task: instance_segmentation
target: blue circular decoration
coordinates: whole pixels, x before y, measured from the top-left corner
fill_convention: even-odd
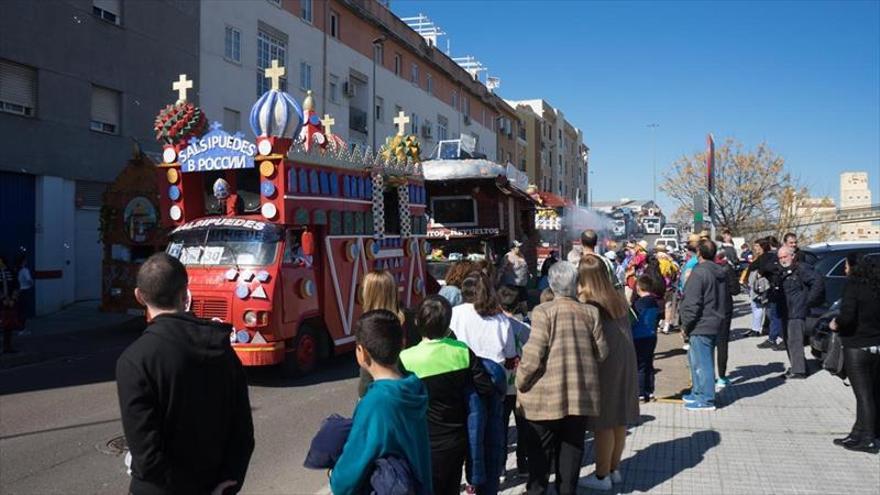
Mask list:
[[[245,285],[238,285],[235,290],[235,295],[240,299],[246,299],[250,292],[248,287]]]
[[[179,200],[181,195],[179,187],[175,185],[171,185],[169,188],[168,193],[169,198],[173,201],[175,201]]]
[[[250,339],[250,337],[249,333],[245,330],[239,330],[236,334],[236,338],[237,342],[242,343],[248,343]]]
[[[317,125],[316,126],[320,124],[320,120],[318,116],[316,114],[312,114],[309,118],[309,124],[313,125]]]
[[[268,281],[270,276],[269,272],[265,270],[260,270],[256,275],[257,280],[260,282],[266,282]]]
[[[381,247],[380,245],[381,241],[379,242],[375,242],[371,244],[372,251],[374,254],[375,255],[379,254]]]
[[[261,184],[261,192],[264,197],[269,198],[273,197],[276,192],[276,188],[273,182],[267,181],[263,181]]]

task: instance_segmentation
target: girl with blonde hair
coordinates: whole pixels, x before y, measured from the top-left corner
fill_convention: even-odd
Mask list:
[[[399,306],[398,297],[398,290],[397,283],[393,275],[389,271],[383,270],[373,270],[366,274],[363,281],[361,289],[363,313],[379,309],[383,309],[394,313],[403,325],[405,319],[404,314]]]
[[[417,343],[418,339],[408,339],[408,333],[405,325],[405,316],[399,305],[397,283],[393,274],[386,270],[374,270],[367,273],[362,281],[361,294],[363,314],[376,310],[386,310],[396,315],[404,329],[404,338],[403,347]],[[373,380],[370,374],[360,367],[360,378],[358,390],[359,397],[363,397]]]
[[[582,259],[578,268],[578,297],[580,302],[598,307],[605,341],[608,347],[608,357],[599,364],[600,401],[600,415],[588,417],[588,424],[594,434],[596,466],[594,473],[580,482],[580,486],[602,490],[610,490],[613,484],[622,482],[619,466],[626,439],[626,425],[635,423],[639,417],[638,388],[636,356],[630,328],[630,309],[625,299],[612,285],[604,262],[595,255],[587,254]]]

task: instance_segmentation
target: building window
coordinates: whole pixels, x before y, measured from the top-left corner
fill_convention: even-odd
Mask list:
[[[462,100],[462,112],[465,116],[469,116],[470,115],[470,111],[469,98],[467,97],[463,97]]]
[[[426,74],[426,90],[429,94],[433,94],[433,79],[431,74]]]
[[[374,62],[380,66],[384,66],[384,45],[380,43],[373,44],[374,50]]]
[[[329,80],[329,97],[331,102],[338,103],[339,99],[339,77],[330,73]]]
[[[313,20],[313,4],[312,0],[300,0],[301,10],[301,18],[305,21],[311,23]]]
[[[411,67],[411,82],[417,85],[419,84],[419,68],[417,64],[413,63]]]
[[[230,133],[234,133],[241,130],[240,125],[240,112],[229,108],[223,108],[223,126],[224,130]]]
[[[445,116],[439,115],[437,116],[438,130],[438,134],[437,136],[438,140],[446,140],[448,135],[448,120]]]
[[[120,93],[116,91],[92,85],[91,115],[90,129],[94,131],[111,134],[119,134],[120,110]]]
[[[312,79],[311,74],[312,67],[307,63],[303,61],[300,65],[300,88],[303,90],[308,90],[312,89]]]
[[[380,122],[384,121],[384,99],[377,96],[375,102],[375,120]]]
[[[265,76],[264,70],[271,66],[271,60],[278,60],[280,66],[286,66],[287,38],[277,34],[271,34],[267,31],[261,29],[258,32],[257,49],[258,47],[257,60],[257,97],[261,96],[270,89],[270,82]],[[286,92],[287,86],[287,81],[286,77],[282,77],[280,81],[281,90]]]
[[[93,0],[93,7],[92,11],[95,16],[103,20],[117,25],[121,25],[121,9],[120,0]]]
[[[226,26],[225,31],[224,56],[226,60],[238,63],[241,63],[241,31],[231,26]]]
[[[34,116],[35,112],[36,88],[36,70],[26,66],[0,60],[0,111],[25,116]]]
[[[454,109],[458,110],[458,94],[456,90],[452,90],[451,104]]]
[[[399,76],[401,75],[402,63],[402,56],[398,53],[396,53],[394,59],[394,71],[395,75]]]
[[[331,10],[330,13],[330,35],[335,38],[340,39],[340,17],[338,13]]]
[[[414,113],[410,116],[411,120],[411,133],[417,135],[418,135],[419,127],[419,118],[417,114]]]

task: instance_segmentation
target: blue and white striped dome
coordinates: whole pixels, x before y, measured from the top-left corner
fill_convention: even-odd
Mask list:
[[[303,123],[303,113],[296,101],[285,92],[276,90],[269,90],[262,95],[253,106],[250,115],[250,124],[254,133],[257,137],[268,136],[291,138],[298,135]]]

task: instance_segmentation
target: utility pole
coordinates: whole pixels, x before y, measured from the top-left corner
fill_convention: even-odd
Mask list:
[[[646,126],[651,129],[652,145],[652,174],[653,180],[652,199],[655,204],[657,199],[656,196],[657,183],[656,176],[656,140],[655,131],[660,125],[656,123],[651,123]]]

